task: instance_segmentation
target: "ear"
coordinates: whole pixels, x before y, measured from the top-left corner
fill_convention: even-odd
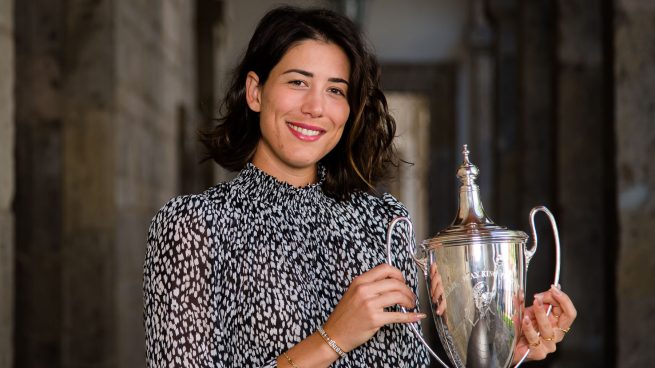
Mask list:
[[[261,112],[261,89],[259,83],[259,78],[255,72],[251,71],[247,73],[246,82],[246,97],[247,103],[251,110],[255,112]]]

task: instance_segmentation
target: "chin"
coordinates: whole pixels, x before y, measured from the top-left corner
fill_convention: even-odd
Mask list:
[[[299,169],[305,169],[311,167],[316,166],[319,160],[288,160],[288,165],[294,168]]]
[[[306,168],[311,166],[315,166],[325,155],[321,155],[313,153],[313,154],[306,153],[300,152],[296,152],[293,157],[288,157],[287,161],[290,166],[298,168]]]

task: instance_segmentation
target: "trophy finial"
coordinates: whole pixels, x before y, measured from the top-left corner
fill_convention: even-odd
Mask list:
[[[470,152],[468,149],[468,145],[464,143],[462,153],[464,157],[464,161],[457,171],[457,176],[462,184],[466,186],[476,186],[475,181],[479,173],[478,168],[470,162],[469,157]]]
[[[465,159],[457,171],[457,176],[461,183],[460,192],[459,209],[456,218],[450,226],[456,226],[461,225],[466,226],[470,224],[476,225],[483,224],[493,225],[493,221],[488,218],[483,209],[479,194],[479,188],[475,181],[479,174],[479,170],[476,165],[472,164],[469,159],[470,152],[467,144],[463,144],[462,153]]]

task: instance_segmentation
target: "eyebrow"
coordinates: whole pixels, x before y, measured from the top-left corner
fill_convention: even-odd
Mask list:
[[[307,77],[314,77],[314,74],[310,72],[300,69],[289,69],[281,74],[296,73],[303,75]],[[338,83],[343,83],[349,86],[349,82],[341,78],[333,77],[332,78],[328,78],[328,81]]]

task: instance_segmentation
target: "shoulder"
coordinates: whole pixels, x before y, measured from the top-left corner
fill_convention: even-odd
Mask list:
[[[397,199],[389,193],[384,193],[381,199],[385,205],[394,216],[402,216],[406,217],[410,215],[409,214],[407,209],[404,204]]]
[[[383,193],[382,195],[378,196],[365,192],[359,191],[352,194],[349,201],[353,207],[366,211],[368,211],[385,218],[394,217],[408,217],[408,212],[404,204],[389,193]]]
[[[148,232],[148,241],[157,240],[167,242],[172,240],[176,242],[191,240],[197,242],[201,240],[206,241],[214,237],[215,225],[222,216],[229,191],[225,184],[219,184],[199,194],[177,196],[171,199],[162,207],[158,211],[152,219]]]
[[[225,185],[221,184],[208,189],[204,192],[199,194],[177,196],[172,198],[162,207],[158,211],[155,215],[152,220],[150,231],[159,230],[163,230],[162,227],[176,225],[207,223],[213,222],[220,213],[225,201]]]
[[[211,219],[211,215],[210,204],[206,196],[202,195],[187,195],[175,197],[171,199],[157,212],[152,221],[150,231],[161,232],[174,225],[177,226],[185,224],[200,223]]]

